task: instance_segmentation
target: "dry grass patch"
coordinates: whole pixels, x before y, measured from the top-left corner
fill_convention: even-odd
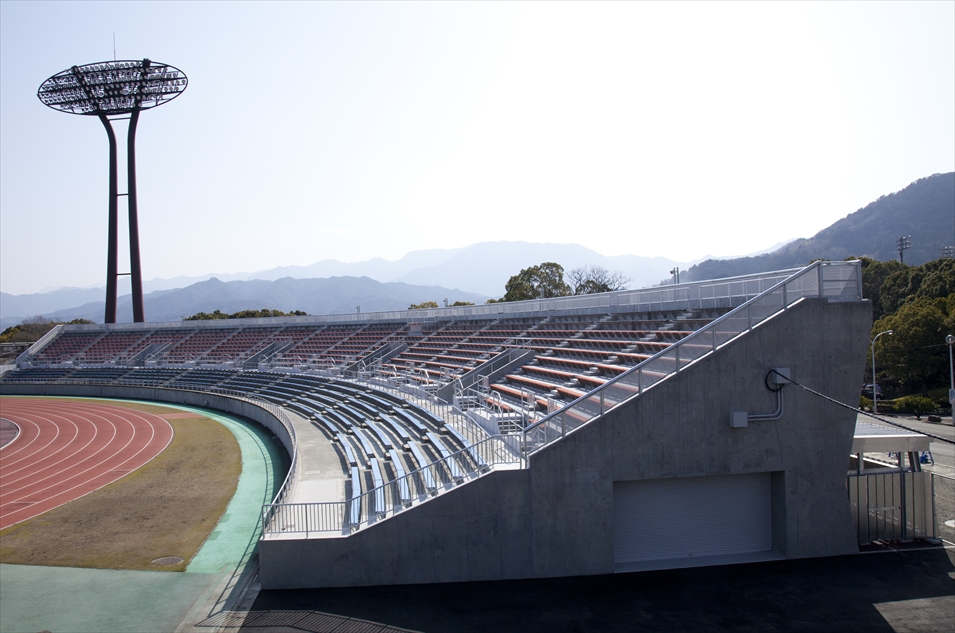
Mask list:
[[[135,402],[106,399],[84,398],[57,398],[57,400],[65,400],[79,402],[86,404],[90,403],[95,404],[107,405],[124,408],[137,410],[158,415],[167,414],[174,414],[185,413],[182,409],[142,402]]]
[[[175,434],[169,446],[151,462],[111,484],[42,515],[0,531],[0,563],[120,569],[182,571],[192,559],[224,513],[236,489],[241,469],[241,454],[237,441],[226,427],[208,418],[170,419]],[[162,567],[149,564],[153,559],[178,555],[184,559],[180,565]],[[181,411],[152,405],[141,405],[130,408],[152,407],[173,412]],[[118,406],[129,406],[125,403],[110,402]]]

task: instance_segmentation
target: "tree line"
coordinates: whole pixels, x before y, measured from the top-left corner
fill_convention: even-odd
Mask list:
[[[229,319],[262,318],[297,316],[307,316],[306,311],[297,310],[293,310],[287,313],[280,310],[268,309],[264,308],[260,310],[244,310],[229,314],[218,310],[211,313],[200,312],[196,314],[182,319],[185,321],[208,320]]]
[[[877,380],[888,397],[916,394],[926,397],[930,395],[940,404],[947,404],[947,388],[949,384],[949,355],[945,339],[948,334],[955,334],[955,258],[938,259],[919,266],[907,266],[896,261],[879,261],[862,256],[863,297],[872,300],[874,321],[870,335],[870,340],[880,333],[891,330],[894,334],[881,336],[876,343]],[[871,344],[868,364],[871,368]]]
[[[505,286],[505,294],[500,298],[487,300],[487,304],[609,292],[627,289],[627,285],[631,280],[620,272],[608,270],[599,266],[583,266],[565,272],[563,266],[554,262],[545,262],[524,269],[510,277]],[[435,301],[426,301],[419,304],[410,304],[409,310],[440,307]],[[462,306],[473,305],[473,303],[457,301],[450,306]]]
[[[33,316],[25,319],[19,324],[6,328],[0,335],[0,343],[30,342],[34,342],[46,334],[57,325],[72,324],[93,324],[94,321],[83,319],[76,319],[66,322],[50,320],[40,316]]]

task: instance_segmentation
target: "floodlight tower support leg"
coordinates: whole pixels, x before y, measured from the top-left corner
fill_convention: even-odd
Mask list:
[[[117,151],[116,138],[109,119],[104,115],[99,116],[107,132],[109,143],[109,196],[107,274],[105,313],[104,323],[116,323],[116,317],[118,258],[118,201],[117,178]]]
[[[127,191],[129,236],[133,314],[134,322],[145,322],[144,312],[140,252],[138,234],[138,217],[135,160],[135,137],[140,111],[137,109],[132,112],[129,123],[127,142]]]

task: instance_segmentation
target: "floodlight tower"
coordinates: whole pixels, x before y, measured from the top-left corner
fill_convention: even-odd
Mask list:
[[[897,245],[897,250],[899,254],[900,258],[900,263],[904,263],[904,250],[911,249],[911,236],[903,236],[898,238]]]
[[[177,97],[187,86],[187,76],[178,68],[144,59],[111,61],[72,67],[52,76],[40,85],[37,95],[42,103],[54,109],[73,114],[98,117],[106,129],[109,143],[109,200],[107,278],[105,323],[116,323],[117,280],[120,275],[131,276],[134,322],[144,322],[142,279],[138,232],[137,199],[135,168],[135,136],[140,112],[163,104]],[[130,255],[130,273],[118,273],[118,197],[127,196]],[[111,120],[128,119],[127,146],[127,193],[118,193],[117,176],[117,146]]]

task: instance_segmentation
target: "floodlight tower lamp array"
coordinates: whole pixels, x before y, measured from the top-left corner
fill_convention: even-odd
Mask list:
[[[181,94],[188,85],[188,79],[182,71],[170,65],[153,63],[149,58],[140,61],[126,60],[74,66],[51,77],[42,83],[36,96],[47,106],[60,111],[78,115],[95,116],[100,119],[107,133],[109,144],[109,206],[106,305],[104,321],[115,324],[118,276],[128,274],[131,279],[134,322],[145,321],[143,301],[141,263],[138,235],[138,211],[135,169],[135,136],[140,112],[166,103]],[[119,194],[117,182],[117,155],[116,138],[110,121],[128,114],[129,123],[127,135],[127,193]],[[118,197],[126,194],[129,215],[130,273],[118,273]]]

